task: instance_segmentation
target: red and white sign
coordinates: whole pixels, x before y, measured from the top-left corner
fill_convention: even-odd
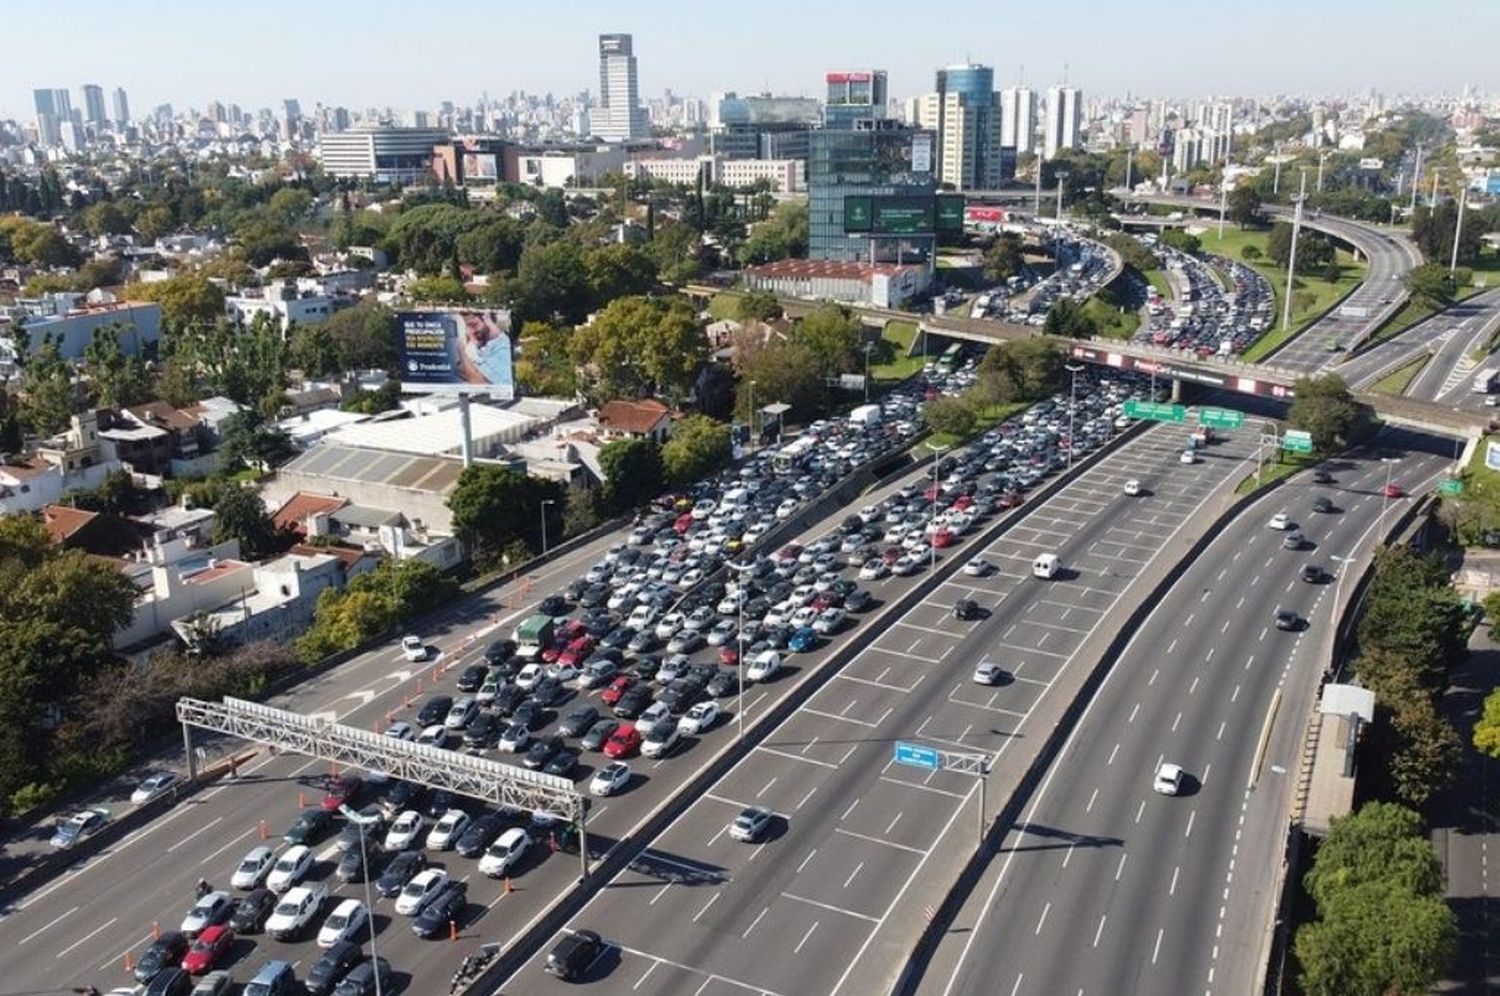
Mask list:
[[[830,72],[826,74],[826,83],[848,83],[852,82],[865,83],[871,82],[873,75],[869,72]]]
[[[969,223],[1003,223],[1007,217],[1004,209],[999,207],[979,206],[965,207],[965,221]]]

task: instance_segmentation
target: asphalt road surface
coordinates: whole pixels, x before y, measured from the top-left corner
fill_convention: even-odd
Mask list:
[[[1277,880],[1303,733],[1331,647],[1333,604],[1348,593],[1340,579],[1308,584],[1297,573],[1308,562],[1340,576],[1374,548],[1382,517],[1392,524],[1404,499],[1387,502],[1382,494],[1387,472],[1410,493],[1426,490],[1443,471],[1448,442],[1396,430],[1381,436],[1382,450],[1328,463],[1336,483],[1316,485],[1305,473],[1257,501],[1221,531],[1154,610],[1116,663],[980,884],[971,894],[923,979],[920,992],[938,994],[1250,993],[1255,992],[1278,897]],[[1189,777],[1177,798],[1153,793],[1153,774],[1162,760],[1181,764]],[[1285,533],[1267,527],[1277,511],[1285,511],[1311,543],[1300,551],[1283,549]],[[1272,622],[1277,606],[1295,610],[1307,623],[1299,632],[1280,632]],[[1280,692],[1264,762],[1254,769],[1258,740]],[[1314,495],[1332,497],[1335,514],[1313,513]]]
[[[1436,401],[1455,393],[1465,393],[1472,383],[1471,375],[1482,363],[1471,358],[1472,352],[1482,348],[1500,320],[1500,288],[1481,293],[1430,317],[1398,335],[1345,360],[1336,370],[1352,387],[1369,387],[1383,376],[1425,353],[1432,357],[1408,387],[1407,396]]]

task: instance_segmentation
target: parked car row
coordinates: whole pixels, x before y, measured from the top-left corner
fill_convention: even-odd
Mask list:
[[[1148,306],[1148,320],[1135,336],[1140,340],[1193,352],[1199,357],[1239,355],[1264,333],[1274,321],[1274,296],[1268,281],[1259,272],[1241,262],[1207,254],[1194,255],[1164,246],[1156,247],[1166,267],[1179,275],[1186,286],[1175,310],[1162,301],[1153,300]],[[1213,272],[1218,268],[1232,284],[1232,291],[1226,292]]]

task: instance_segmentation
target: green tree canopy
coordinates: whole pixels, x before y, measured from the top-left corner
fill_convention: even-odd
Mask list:
[[[936,432],[944,433],[961,438],[966,437],[974,431],[977,420],[973,406],[965,399],[960,397],[940,396],[927,401],[923,408],[924,417],[929,428]]]
[[[1457,287],[1454,275],[1450,274],[1445,266],[1437,263],[1426,263],[1412,269],[1404,277],[1405,286],[1413,298],[1434,310],[1442,310],[1452,304],[1457,292]]]
[[[832,301],[820,304],[799,321],[792,331],[791,339],[807,346],[817,358],[819,372],[826,377],[855,369],[859,366],[857,353],[863,330],[861,320],[849,309]]]
[[[1227,214],[1229,219],[1242,228],[1261,225],[1264,221],[1263,206],[1259,191],[1251,184],[1240,184],[1227,197]]]
[[[1098,334],[1098,324],[1088,312],[1085,304],[1067,297],[1059,297],[1054,301],[1047,314],[1043,328],[1048,334],[1069,336],[1075,338],[1089,338]]]
[[[209,323],[222,319],[224,315],[224,292],[206,277],[198,274],[181,274],[157,282],[129,284],[124,290],[123,297],[130,301],[151,301],[161,304],[163,321],[173,325],[185,325],[194,321]]]
[[[738,297],[735,301],[735,317],[742,322],[754,320],[769,321],[781,317],[783,312],[779,302],[774,294],[768,291],[750,291]]]
[[[991,404],[1036,401],[1062,387],[1065,361],[1062,352],[1051,343],[1039,338],[1003,341],[991,348],[980,362],[976,384],[982,400]]]
[[[1336,374],[1301,379],[1294,384],[1295,398],[1288,412],[1288,425],[1310,433],[1316,451],[1325,454],[1336,452],[1357,438],[1369,425],[1370,413],[1366,407],[1355,401],[1344,380]]]
[[[655,288],[657,275],[656,262],[647,250],[631,245],[614,244],[587,249],[582,255],[582,264],[594,308],[603,307],[618,298],[630,295],[644,295]]]
[[[772,403],[783,403],[790,406],[790,415],[797,420],[805,420],[821,410],[826,400],[827,391],[821,370],[820,359],[810,346],[800,341],[776,341],[762,348],[747,351],[736,359],[739,381],[736,391],[736,411],[747,414],[752,397],[757,409]],[[762,424],[758,415],[756,425]]]
[[[222,489],[213,505],[215,516],[214,543],[221,543],[233,538],[239,541],[242,556],[250,560],[259,560],[281,552],[289,546],[294,536],[277,528],[255,489],[245,486],[234,485]]]
[[[373,369],[391,369],[395,362],[395,326],[394,313],[372,296],[362,300],[355,306],[337,311],[319,327],[333,341],[342,369],[366,370]]]
[[[790,201],[779,204],[767,219],[753,226],[748,237],[740,247],[739,255],[742,262],[749,265],[764,263],[787,258],[800,258],[806,256],[809,238],[809,219],[807,203],[799,201]]]
[[[588,371],[587,395],[601,402],[615,398],[634,398],[661,395],[676,407],[688,395],[707,354],[707,341],[691,308],[679,298],[668,299],[634,296],[615,299],[590,323],[574,330],[569,347],[573,361]]]
[[[1024,266],[1023,243],[1020,235],[1010,232],[1001,232],[985,250],[983,258],[983,274],[985,279],[993,283],[1003,282],[1020,273]]]
[[[447,502],[453,513],[453,526],[459,537],[482,552],[497,554],[518,541],[540,550],[541,516],[545,507],[548,519],[548,537],[561,535],[564,489],[558,482],[531,477],[521,471],[491,464],[475,464],[464,469]]]
[[[666,479],[677,487],[700,480],[727,464],[732,454],[729,426],[702,415],[689,415],[674,426],[672,436],[661,448],[661,459]]]
[[[664,470],[661,449],[654,440],[626,438],[609,442],[600,449],[599,460],[605,479],[599,495],[599,503],[602,510],[610,515],[643,505],[662,492],[664,484]]]
[[[1321,274],[1331,263],[1337,262],[1334,244],[1327,237],[1304,226],[1298,235],[1296,267],[1297,275]],[[1277,266],[1284,268],[1288,265],[1292,242],[1292,224],[1284,221],[1275,221],[1267,237],[1266,257]]]
[[[1160,238],[1162,244],[1185,253],[1195,254],[1201,251],[1202,245],[1201,240],[1198,236],[1190,234],[1183,229],[1173,228],[1167,228],[1162,231]]]

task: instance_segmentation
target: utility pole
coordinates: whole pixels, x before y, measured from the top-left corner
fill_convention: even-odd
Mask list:
[[[1301,178],[1301,191],[1295,201],[1295,210],[1291,243],[1288,262],[1288,271],[1284,299],[1283,322],[1283,332],[1289,331],[1294,281],[1297,243],[1300,232],[1305,198],[1306,172],[1304,168]]]
[[[1227,159],[1221,177],[1221,193],[1219,217],[1218,236],[1222,243],[1224,236],[1224,231],[1227,208],[1227,190],[1229,163]]]
[[[1034,152],[1035,188],[1033,216],[1040,217],[1041,190],[1042,188],[1042,160],[1039,152]]]
[[[1432,192],[1429,204],[1430,207],[1435,208],[1437,203],[1438,185],[1441,170],[1434,167],[1433,174]]]
[[[1417,149],[1413,179],[1411,190],[1409,210],[1413,211],[1416,205],[1417,193],[1420,183],[1423,152],[1423,146],[1419,142]]]
[[[1451,276],[1456,269],[1464,214],[1466,205],[1467,185],[1466,183],[1460,187],[1460,193],[1453,245],[1449,271]]]
[[[1320,152],[1319,157],[1318,170],[1316,188],[1317,192],[1321,194],[1323,192],[1324,178],[1324,168],[1329,152]]]
[[[1132,188],[1132,177],[1133,155],[1134,147],[1132,145],[1127,147],[1127,159],[1125,173],[1125,181],[1124,185],[1127,198]]]
[[[1070,173],[1064,172],[1059,172],[1055,174],[1056,189],[1056,218],[1060,221],[1062,217],[1063,203],[1063,183],[1068,177]]]
[[[1279,143],[1276,146],[1275,155],[1273,189],[1273,195],[1279,196],[1280,179],[1282,162],[1281,153],[1281,147]]]

